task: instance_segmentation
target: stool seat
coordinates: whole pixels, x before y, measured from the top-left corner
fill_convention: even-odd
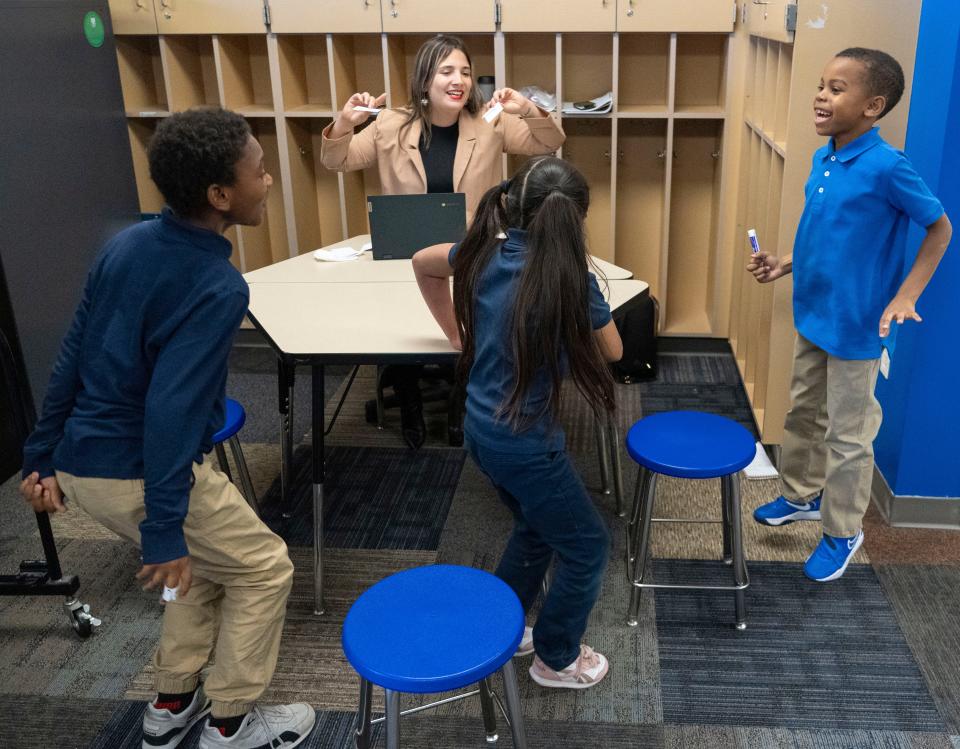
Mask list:
[[[242,405],[236,401],[230,398],[226,398],[226,409],[225,422],[222,428],[213,435],[212,442],[216,444],[223,442],[231,438],[241,430],[245,423],[245,411]]]
[[[754,438],[747,429],[729,419],[713,414],[689,411],[671,411],[647,416],[634,424],[626,436],[626,448],[633,460],[644,467],[657,473],[680,478],[701,479],[720,477],[736,473],[746,467],[754,458],[756,448]]]
[[[347,659],[363,678],[384,688],[401,692],[426,693],[452,690],[477,682],[495,672],[511,659],[519,644],[524,629],[524,614],[519,600],[511,588],[497,577],[478,569],[451,565],[433,565],[399,572],[377,583],[362,594],[348,612],[343,627],[342,644]]]

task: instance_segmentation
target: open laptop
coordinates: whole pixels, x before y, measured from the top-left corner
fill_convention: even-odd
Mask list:
[[[466,218],[465,193],[428,193],[424,194],[367,196],[367,206],[371,235],[373,260],[396,259],[409,259],[419,250],[434,244],[460,241],[465,234]]]

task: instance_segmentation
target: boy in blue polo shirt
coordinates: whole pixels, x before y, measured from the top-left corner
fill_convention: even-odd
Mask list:
[[[803,568],[809,578],[822,582],[839,578],[863,541],[862,520],[869,503],[873,469],[873,443],[881,423],[881,408],[873,393],[884,348],[892,350],[891,322],[922,321],[914,308],[950,242],[951,225],[939,201],[932,195],[904,154],[884,142],[874,124],[897,104],[905,87],[902,68],[891,56],[876,50],[853,48],[842,51],[826,65],[814,102],[816,132],[832,139],[814,154],[812,171],[805,188],[805,207],[800,220],[792,255],[780,258],[759,251],[746,267],[761,284],[794,272],[793,308],[797,336],[791,392],[792,406],[786,417],[781,462],[783,495],[755,510],[755,520],[775,527],[798,520],[823,520],[823,537]],[[906,233],[911,220],[928,229],[915,261],[906,276]]]

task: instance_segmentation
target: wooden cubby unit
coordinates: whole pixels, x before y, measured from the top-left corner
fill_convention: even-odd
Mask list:
[[[239,227],[244,272],[254,270],[288,258],[288,244],[281,179],[276,178],[268,195],[267,203],[262,222],[257,227],[245,226]],[[276,125],[273,119],[259,117],[249,120],[252,132],[263,148],[264,168],[272,176],[280,174],[280,160]]]
[[[182,111],[191,107],[204,105],[211,106],[217,105],[221,102],[220,88],[217,74],[213,38],[207,35],[185,35],[161,37],[161,55],[163,59],[171,111]]]
[[[586,221],[587,244],[591,253],[606,260],[613,260],[613,251],[611,231],[612,216],[611,193],[611,167],[610,158],[612,121],[608,118],[580,118],[567,118],[563,122],[567,137],[563,150],[563,157],[575,165],[586,178],[590,186],[590,205]]]
[[[665,119],[644,119],[630,118],[617,121],[617,136],[618,152],[616,182],[615,228],[616,244],[614,256],[618,265],[630,268],[638,278],[649,280],[651,295],[662,297],[659,280],[661,272],[664,220],[665,161],[668,123]]]
[[[676,36],[676,71],[675,112],[677,116],[706,117],[724,117],[726,50],[729,36],[717,34],[687,34]]]
[[[601,96],[613,90],[613,35],[605,33],[592,33],[576,34],[562,34],[561,43],[562,54],[560,91],[564,101],[574,102],[588,100]],[[558,101],[558,111],[562,106],[562,101]],[[593,115],[599,117],[606,117],[610,115]]]
[[[292,209],[296,238],[296,249],[301,254],[341,240],[345,235],[341,217],[339,180],[337,174],[324,168],[320,162],[321,146],[321,132],[333,120],[321,118],[300,118],[288,117],[285,121],[291,186],[290,205]]]
[[[270,66],[268,58],[266,36],[258,35],[221,35],[214,38],[218,51],[223,90],[223,100],[224,106],[246,116],[272,116],[274,111]]]
[[[720,121],[687,119],[674,121],[672,177],[671,182],[666,305],[664,313],[664,331],[668,333],[694,335],[708,335],[713,332],[710,319],[711,279],[716,270],[717,210],[720,185],[723,126]]]
[[[328,116],[337,109],[332,96],[328,39],[326,34],[298,35],[277,36],[277,53],[282,94],[283,109],[286,114]]]
[[[367,92],[376,97],[386,91],[382,42],[381,36],[377,34],[331,34],[331,55],[333,74],[333,110],[338,112],[353,93]]]
[[[138,191],[141,213],[156,213],[160,212],[164,204],[162,196],[150,177],[147,155],[148,144],[156,129],[156,125],[159,120],[154,118],[128,118],[127,121],[135,179]]]
[[[671,38],[669,34],[620,33],[618,37],[618,82],[616,102],[616,110],[620,116],[635,116],[644,117],[659,116],[666,117],[669,111]]]
[[[119,72],[125,108],[127,116],[166,116],[169,111],[159,38],[155,36],[120,36],[116,40]]]

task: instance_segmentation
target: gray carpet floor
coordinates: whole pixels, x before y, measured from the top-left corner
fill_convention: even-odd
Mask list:
[[[529,747],[652,747],[667,749],[960,749],[960,630],[955,613],[960,603],[960,563],[928,564],[923,547],[951,548],[952,537],[933,538],[887,527],[875,534],[882,544],[866,544],[841,582],[817,587],[804,579],[799,567],[820,533],[812,522],[774,530],[750,522],[749,511],[778,494],[777,481],[743,481],[744,531],[752,581],[748,594],[748,630],[735,632],[731,594],[644,592],[637,628],[624,626],[629,590],[623,567],[625,520],[616,516],[613,496],[602,493],[593,419],[579,398],[564,397],[563,419],[570,451],[612,532],[611,563],[584,638],[612,661],[610,675],[599,687],[579,692],[541,689],[518,667]],[[399,437],[397,413],[389,410],[383,431],[364,422],[363,402],[373,396],[374,370],[364,366],[354,383],[327,443],[330,474],[326,507],[326,615],[313,616],[309,503],[302,500],[293,522],[278,528],[287,538],[296,570],[276,675],[264,701],[306,701],[318,708],[320,720],[304,747],[348,747],[353,726],[358,681],[340,649],[340,627],[350,605],[365,588],[394,571],[438,561],[494,569],[510,529],[510,517],[485,479],[462,451],[446,445],[446,423],[441,404],[427,407],[428,441],[418,454],[405,450]],[[133,577],[139,559],[135,550],[74,508],[53,521],[65,572],[81,575],[81,597],[104,622],[91,639],[80,641],[69,628],[60,598],[0,598],[0,747],[138,747],[143,701],[153,695],[150,659],[159,631],[161,609],[154,594],[143,593]],[[644,413],[692,407],[723,414],[752,427],[749,406],[729,354],[669,354],[662,356],[658,381],[617,387],[620,433]],[[279,461],[275,365],[262,349],[238,349],[232,357],[228,393],[243,403],[249,415],[240,439],[267,517],[275,510]],[[653,536],[654,579],[726,581],[716,526],[660,526]],[[478,747],[485,744],[476,701],[466,700],[403,721],[404,747]],[[12,572],[21,559],[41,557],[34,518],[19,501],[13,479],[0,486],[0,572]],[[718,482],[660,480],[656,513],[719,516]],[[298,370],[294,433],[303,446],[295,457],[295,471],[306,472],[309,440],[309,375]],[[327,369],[327,416],[331,416],[350,369]],[[624,453],[626,498],[632,498],[635,471]],[[500,728],[500,745],[512,746],[506,725]],[[375,693],[374,711],[382,709],[382,695]],[[902,550],[916,548],[917,562]],[[195,734],[181,746],[196,746]],[[423,698],[408,696],[405,707]]]

